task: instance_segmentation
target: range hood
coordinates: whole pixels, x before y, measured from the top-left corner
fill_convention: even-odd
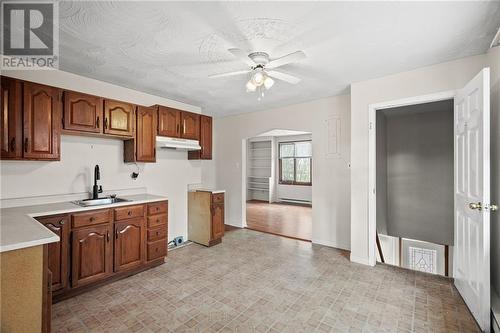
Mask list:
[[[188,151],[192,151],[201,150],[201,146],[199,145],[199,141],[195,140],[182,139],[159,136],[156,136],[156,144],[158,148],[169,149],[174,149]]]

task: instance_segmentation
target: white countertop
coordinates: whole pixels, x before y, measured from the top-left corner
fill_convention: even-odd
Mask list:
[[[46,244],[59,241],[59,237],[40,223],[34,217],[62,214],[100,209],[152,202],[163,201],[168,199],[165,197],[148,194],[141,194],[137,195],[132,195],[118,196],[129,201],[90,207],[82,207],[76,204],[69,202],[64,202],[44,204],[40,205],[24,206],[0,209],[0,253],[8,251]]]
[[[198,188],[190,190],[193,192],[199,191],[206,192],[210,192],[215,194],[218,193],[224,193],[227,191],[223,190],[219,190],[204,188]]]

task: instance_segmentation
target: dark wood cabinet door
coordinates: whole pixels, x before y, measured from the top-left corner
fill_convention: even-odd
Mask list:
[[[63,108],[64,129],[71,130],[94,133],[102,133],[103,117],[103,100],[101,97],[70,91],[64,91],[64,110]]]
[[[51,160],[60,160],[60,141],[61,119],[61,90],[57,88],[42,85],[24,81],[23,86],[24,131],[23,154],[24,158],[30,159]]]
[[[69,217],[66,215],[59,215],[57,216],[50,216],[37,218],[38,221],[53,232],[59,236],[60,240],[59,242],[48,244],[48,268],[52,274],[52,292],[67,288],[68,276],[68,265],[69,261],[68,257],[69,251]]]
[[[144,218],[137,218],[115,223],[115,240],[114,271],[117,272],[134,268],[141,265],[145,260],[145,222]]]
[[[18,80],[1,76],[1,81],[1,159],[17,159],[22,158],[22,104],[22,91],[21,82]]]
[[[200,115],[198,114],[183,111],[181,114],[181,133],[180,137],[186,139],[198,140],[200,132]]]
[[[224,205],[222,204],[213,204],[212,207],[212,240],[221,238],[224,234]]]
[[[197,151],[188,151],[188,158],[193,160],[198,159],[212,160],[212,117],[207,116],[203,115],[200,115],[200,134],[199,139],[201,150]]]
[[[135,113],[135,106],[131,104],[119,101],[109,100],[104,100],[104,112],[105,116],[104,121],[104,133],[109,134],[129,137],[133,137],[134,133]]]
[[[111,239],[113,230],[111,224],[104,224],[95,226],[72,230],[72,286],[77,287],[98,281],[112,274],[112,260],[113,256]]]
[[[137,118],[136,141],[136,160],[143,162],[156,162],[156,144],[157,122],[157,113],[155,109],[151,107],[145,107],[139,106],[137,110]]]
[[[162,136],[173,137],[180,137],[181,111],[175,109],[162,106],[158,106],[158,135]]]

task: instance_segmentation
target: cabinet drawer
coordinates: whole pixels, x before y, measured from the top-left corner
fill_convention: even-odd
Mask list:
[[[111,211],[108,209],[104,210],[92,211],[83,213],[73,214],[71,218],[72,220],[72,227],[77,228],[85,226],[90,226],[100,224],[107,223],[111,221]]]
[[[167,202],[158,202],[160,203],[156,203],[148,204],[148,215],[164,214],[167,213],[168,209]]]
[[[148,242],[155,241],[161,239],[166,239],[167,235],[167,227],[165,226],[161,226],[157,227],[150,229],[147,230],[147,240]]]
[[[160,214],[162,215],[157,215],[148,217],[147,222],[148,220],[147,224],[148,228],[151,228],[162,225],[166,225],[167,223],[167,215],[165,214]]]
[[[117,208],[114,209],[115,219],[116,221],[144,216],[144,206],[142,205],[138,205],[136,206],[129,206]]]
[[[162,257],[166,256],[167,252],[167,241],[166,239],[162,239],[154,242],[149,242],[147,246],[147,259],[148,261],[156,259]]]
[[[224,193],[214,193],[216,194],[212,194],[212,202],[215,203],[224,203]]]

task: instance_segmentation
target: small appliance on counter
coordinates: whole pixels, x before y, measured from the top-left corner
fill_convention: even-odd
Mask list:
[[[212,246],[220,243],[224,234],[224,199],[225,191],[205,190],[199,189],[188,192],[188,239],[194,242],[207,246]]]

